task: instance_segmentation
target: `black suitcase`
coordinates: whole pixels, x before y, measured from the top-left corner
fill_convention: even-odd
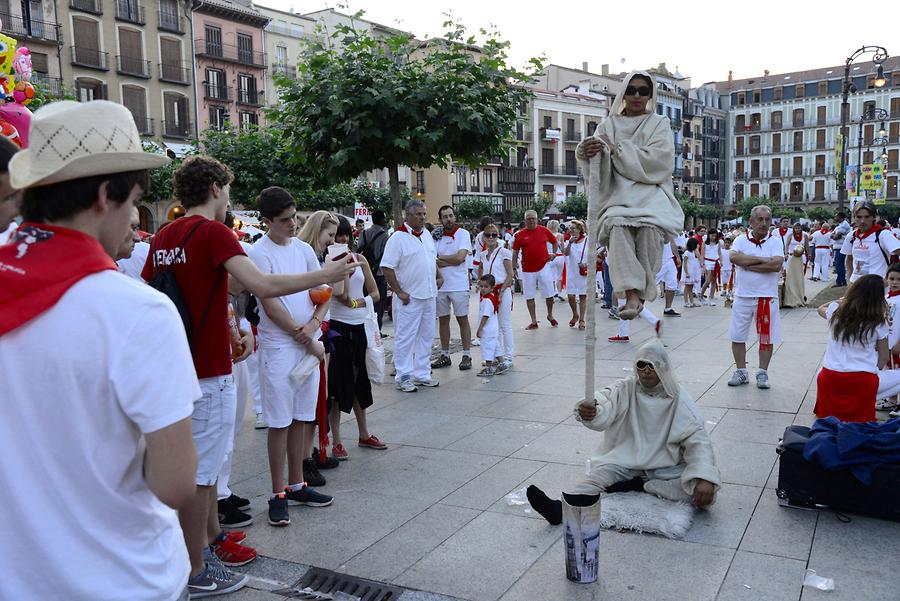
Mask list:
[[[892,464],[882,465],[875,470],[870,484],[866,487],[847,469],[827,470],[804,459],[802,450],[809,438],[810,428],[803,426],[789,426],[785,431],[784,436],[776,451],[779,456],[779,474],[776,492],[781,505],[812,509],[830,509],[857,513],[900,522],[900,465]]]

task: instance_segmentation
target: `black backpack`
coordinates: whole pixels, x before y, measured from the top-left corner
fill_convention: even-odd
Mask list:
[[[171,300],[180,315],[187,337],[190,346],[193,352],[193,325],[188,304],[179,285],[173,269],[174,262],[166,266],[163,270],[156,273],[149,283],[151,287],[164,294]],[[221,275],[215,283],[198,329],[202,329],[207,315],[214,298],[214,294],[221,281]],[[201,221],[189,231],[180,244],[180,248],[184,250],[188,240],[206,221]],[[151,244],[150,255],[152,261],[154,249]]]
[[[372,240],[366,240],[364,245],[357,248],[357,252],[365,257],[373,273],[378,269],[382,256],[376,257],[374,244],[378,240],[380,236],[385,235],[386,231],[383,229],[376,234]],[[361,235],[365,235],[365,231],[364,233]]]

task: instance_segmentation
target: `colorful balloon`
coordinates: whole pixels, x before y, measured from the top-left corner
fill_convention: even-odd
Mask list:
[[[0,107],[0,118],[10,124],[17,130],[21,148],[27,148],[29,139],[28,136],[32,114],[28,108],[20,104],[14,103],[7,103]]]

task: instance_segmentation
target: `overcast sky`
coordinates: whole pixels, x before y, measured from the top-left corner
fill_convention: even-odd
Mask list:
[[[890,33],[900,22],[900,3],[895,0],[875,4],[856,13],[850,9],[863,3],[836,3],[807,0],[758,0],[736,3],[702,0],[628,2],[557,0],[538,2],[523,0],[459,0],[447,1],[353,0],[345,10],[335,0],[262,0],[259,4],[285,10],[309,12],[330,6],[342,12],[365,10],[367,19],[409,31],[419,36],[440,35],[443,15],[448,9],[473,32],[494,23],[512,44],[510,55],[515,66],[523,66],[527,58],[544,54],[549,62],[579,68],[586,60],[591,71],[600,72],[601,65],[608,62],[612,72],[651,67],[664,61],[669,69],[691,77],[693,85],[726,79],[731,69],[736,79],[761,75],[765,69],[777,73],[842,64],[847,56],[862,45],[884,45],[892,55],[900,55],[900,38]]]

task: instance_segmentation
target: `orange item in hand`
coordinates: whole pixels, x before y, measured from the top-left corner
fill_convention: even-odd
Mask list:
[[[327,285],[323,285],[316,288],[310,289],[309,292],[310,299],[314,304],[319,305],[327,303],[332,298],[332,287]]]

